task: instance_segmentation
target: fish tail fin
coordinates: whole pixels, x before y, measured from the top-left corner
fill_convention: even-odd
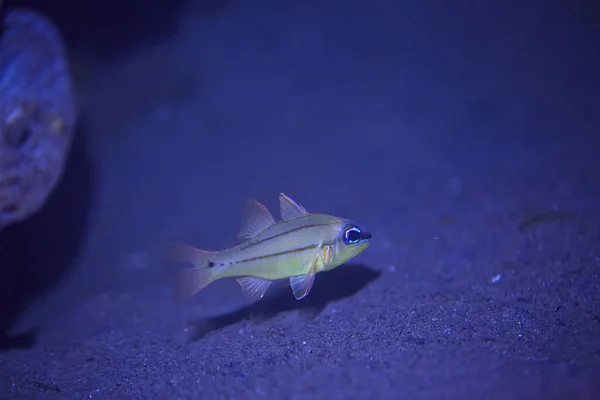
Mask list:
[[[172,243],[169,247],[169,260],[176,263],[188,263],[194,266],[191,268],[179,268],[176,273],[175,280],[175,288],[176,296],[181,299],[186,299],[192,297],[202,289],[212,282],[217,279],[214,272],[214,265],[210,260],[216,253],[216,252],[199,249],[184,244]]]

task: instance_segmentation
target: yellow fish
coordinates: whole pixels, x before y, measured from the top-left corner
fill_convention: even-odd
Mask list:
[[[241,227],[238,237],[242,242],[233,247],[219,251],[207,251],[180,244],[171,244],[171,261],[190,263],[195,267],[182,270],[177,280],[179,296],[191,297],[212,282],[224,278],[235,277],[245,295],[252,301],[260,300],[274,280],[288,279],[295,298],[299,300],[307,296],[313,285],[316,273],[323,271],[330,270],[346,262],[366,249],[370,245],[371,234],[366,232],[351,220],[323,214],[312,214],[285,194],[281,193],[279,197],[282,221],[276,222],[265,206],[253,199],[248,200],[244,209]]]

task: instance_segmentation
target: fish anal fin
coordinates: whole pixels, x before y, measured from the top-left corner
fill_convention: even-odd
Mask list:
[[[283,193],[280,193],[279,199],[280,201],[280,212],[282,220],[287,220],[296,218],[307,215],[309,214],[305,208],[296,202],[291,198]]]
[[[311,270],[308,274],[300,276],[290,277],[290,285],[296,300],[300,300],[308,295],[313,285],[315,278],[315,273]]]
[[[276,224],[274,218],[264,205],[254,199],[247,199],[243,207],[241,227],[238,236],[239,239],[251,239],[268,228]]]
[[[236,279],[240,286],[242,291],[249,301],[254,302],[260,300],[265,294],[272,282],[268,280],[265,280],[249,276]]]

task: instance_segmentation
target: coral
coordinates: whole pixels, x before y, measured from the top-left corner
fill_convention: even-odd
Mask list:
[[[34,11],[17,9],[8,11],[5,18],[4,33],[0,41],[0,229],[12,223],[23,220],[40,210],[61,178],[71,143],[77,116],[76,104],[66,54],[61,35],[51,21]]]

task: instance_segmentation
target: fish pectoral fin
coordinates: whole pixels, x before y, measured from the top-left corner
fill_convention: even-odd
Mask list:
[[[290,285],[292,289],[294,295],[297,300],[301,300],[303,298],[308,295],[313,285],[315,278],[315,274],[312,270],[308,274],[300,276],[290,277]]]
[[[238,235],[238,239],[251,239],[268,228],[276,224],[276,222],[271,214],[264,205],[254,199],[247,199],[244,205],[242,215],[242,219],[240,231]]]
[[[240,286],[244,294],[250,301],[254,302],[260,300],[265,294],[272,282],[268,280],[265,280],[249,276],[236,279]]]
[[[280,212],[282,220],[287,220],[297,218],[301,216],[304,216],[309,214],[305,208],[283,193],[280,193],[279,200],[280,198]]]

